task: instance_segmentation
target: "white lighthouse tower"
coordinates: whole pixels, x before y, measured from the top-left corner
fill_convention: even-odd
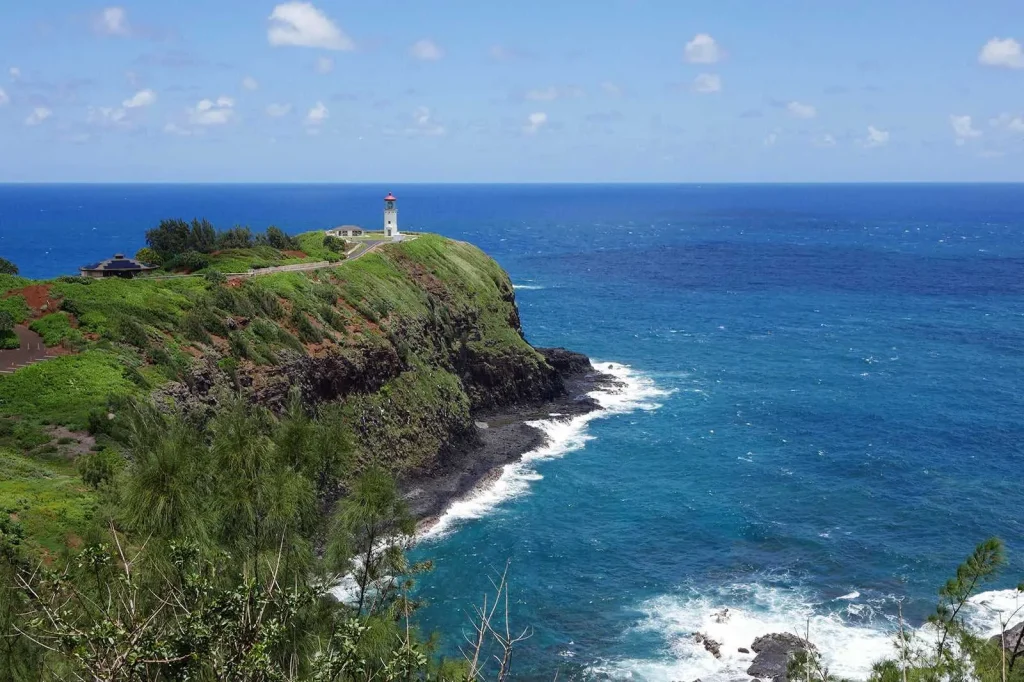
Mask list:
[[[396,197],[390,193],[385,197],[384,224],[384,232],[386,238],[392,239],[400,236],[398,225],[398,212],[396,206]]]

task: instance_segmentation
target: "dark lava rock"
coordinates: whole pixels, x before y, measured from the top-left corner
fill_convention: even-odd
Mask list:
[[[775,633],[760,637],[755,640],[751,648],[757,655],[747,670],[747,674],[762,679],[770,679],[774,682],[788,682],[788,668],[790,657],[797,652],[815,650],[815,646],[806,640],[787,633]]]
[[[585,355],[562,348],[537,348],[536,350],[543,355],[550,365],[563,376],[570,376],[588,373],[595,371],[589,358]]]
[[[695,638],[696,642],[702,644],[706,650],[716,658],[721,658],[720,647],[720,643],[701,633],[696,633]]]
[[[1024,655],[1024,622],[1023,622],[1004,632],[1002,636],[1003,646],[1008,654]],[[994,635],[989,641],[998,645],[1001,639],[1000,635]],[[1013,651],[1016,647],[1016,652]]]
[[[742,647],[741,647],[737,649],[739,653],[748,654],[750,653],[750,650],[746,648]]]

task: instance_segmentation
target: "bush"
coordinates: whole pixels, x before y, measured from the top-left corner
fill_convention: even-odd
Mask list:
[[[195,272],[210,266],[210,259],[202,253],[195,251],[189,251],[173,257],[165,262],[166,269],[171,270],[184,270],[188,272]]]
[[[315,327],[304,312],[300,308],[295,308],[291,316],[291,322],[297,332],[299,340],[305,343],[317,343],[323,340],[323,335],[320,330]]]
[[[227,277],[221,272],[217,270],[209,270],[204,276],[207,282],[215,286],[223,284],[227,281]]]
[[[334,253],[341,253],[345,252],[347,246],[344,240],[330,235],[325,235],[323,242],[323,246],[330,251]]]
[[[15,324],[14,316],[9,312],[5,310],[0,310],[0,333],[6,333],[13,332]]]
[[[4,258],[0,257],[0,274],[11,275],[19,275],[19,268],[15,264],[8,260]]]
[[[289,236],[279,228],[275,226],[271,226],[266,229],[265,239],[267,243],[272,247],[279,250],[299,250],[300,248],[297,240]]]
[[[71,326],[70,316],[65,312],[57,312],[43,317],[35,321],[30,325],[30,329],[41,336],[46,346],[57,346],[66,341],[74,344],[83,340],[81,332]]]
[[[155,249],[148,247],[143,247],[136,252],[135,257],[136,260],[145,264],[158,266],[163,264],[163,259]]]
[[[0,312],[7,312],[11,317],[15,324],[21,324],[29,317],[30,309],[23,295],[16,295],[4,298],[0,298]]]
[[[15,350],[20,348],[20,338],[12,331],[0,331],[0,350]]]
[[[97,489],[112,481],[123,463],[123,459],[115,452],[108,449],[102,449],[79,458],[78,463],[79,470],[83,480],[90,488]]]
[[[148,334],[143,326],[139,323],[133,320],[127,318],[123,318],[118,322],[117,334],[118,340],[141,349],[147,348],[149,344]]]
[[[61,275],[56,278],[57,283],[72,284],[90,285],[96,280],[93,278],[83,276],[69,275]]]

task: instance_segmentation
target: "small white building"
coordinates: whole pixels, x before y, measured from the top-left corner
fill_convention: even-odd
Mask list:
[[[343,238],[360,237],[364,235],[364,231],[361,227],[353,225],[344,225],[332,229],[326,230],[326,235],[334,237]]]
[[[398,225],[398,213],[396,205],[396,198],[391,192],[385,197],[384,224],[384,230],[385,238],[393,239],[400,237]]]

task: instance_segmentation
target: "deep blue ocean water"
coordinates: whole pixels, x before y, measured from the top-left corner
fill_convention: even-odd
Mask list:
[[[933,606],[935,590],[978,541],[995,534],[1007,541],[1011,559],[1005,578],[985,589],[1000,590],[1024,578],[1024,525],[1019,509],[1024,421],[1024,186],[419,186],[0,186],[0,252],[34,277],[59,275],[118,251],[132,252],[143,244],[143,232],[164,217],[207,217],[219,226],[275,224],[293,233],[350,222],[378,228],[384,194],[391,189],[399,198],[400,226],[472,241],[497,259],[514,277],[526,333],[534,344],[566,346],[627,367],[615,370],[632,382],[631,394],[610,397],[614,413],[585,423],[547,425],[555,440],[543,454],[507,473],[496,490],[484,491],[415,551],[437,564],[419,591],[432,604],[419,614],[424,627],[443,630],[450,648],[458,644],[468,610],[509,560],[514,622],[536,629],[515,660],[518,678],[588,677],[602,673],[653,680],[730,679],[748,663],[735,649],[770,630],[810,631],[837,672],[862,676],[873,658],[887,653],[897,597],[906,597],[904,612],[919,622]],[[724,660],[713,659],[688,636],[698,629],[726,642]],[[978,627],[990,627],[993,619],[978,608]],[[725,624],[713,615],[730,608]],[[998,604],[1005,591],[986,595]]]

